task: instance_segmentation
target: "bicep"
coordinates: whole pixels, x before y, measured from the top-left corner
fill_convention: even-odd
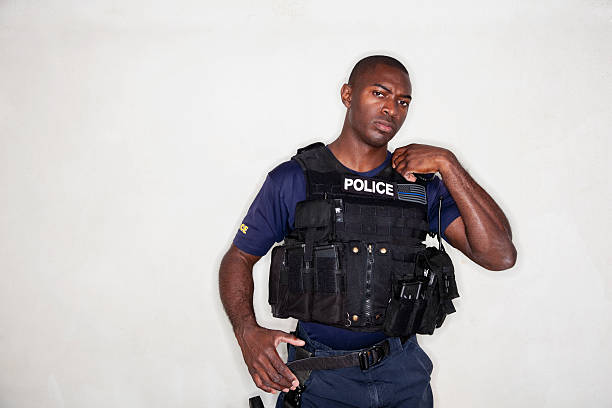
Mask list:
[[[244,251],[239,248],[234,244],[232,244],[224,256],[223,263],[228,263],[232,265],[240,264],[247,268],[251,271],[254,265],[261,257],[261,256],[254,255]]]
[[[251,268],[252,268],[255,263],[261,259],[261,256],[254,255],[246,252],[240,249],[233,244],[229,248],[228,253],[232,252],[232,256],[234,256],[240,259],[245,263]]]

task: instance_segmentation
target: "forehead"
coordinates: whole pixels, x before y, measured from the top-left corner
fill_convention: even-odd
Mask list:
[[[364,71],[357,79],[355,85],[362,87],[371,86],[375,84],[380,84],[390,88],[394,93],[411,95],[411,83],[408,74],[395,67],[383,64],[378,64]]]

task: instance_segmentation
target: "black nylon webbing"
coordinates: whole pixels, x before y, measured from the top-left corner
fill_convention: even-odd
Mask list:
[[[323,370],[344,368],[356,366],[360,366],[360,360],[359,355],[361,351],[357,351],[349,354],[339,356],[317,357],[309,357],[287,363],[287,365],[293,372],[302,371]],[[390,349],[389,342],[387,341],[381,344],[384,354],[381,359],[389,355]]]
[[[359,358],[358,353],[352,353],[342,356],[320,357],[311,357],[300,360],[292,361],[286,365],[292,370],[299,371],[311,370],[334,369],[350,367],[359,365]]]

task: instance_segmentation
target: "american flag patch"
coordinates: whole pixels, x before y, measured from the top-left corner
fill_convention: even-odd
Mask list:
[[[422,204],[427,204],[426,191],[425,187],[421,185],[417,184],[397,184],[397,195],[399,200],[414,202]]]

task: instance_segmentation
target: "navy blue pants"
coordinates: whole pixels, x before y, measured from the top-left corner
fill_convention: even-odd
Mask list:
[[[416,337],[412,336],[403,345],[399,338],[390,338],[390,355],[386,356],[380,363],[366,370],[361,370],[359,366],[330,370],[314,370],[306,382],[302,400],[302,408],[344,408],[353,407],[376,408],[381,407],[414,408],[433,408],[433,397],[430,385],[430,377],[433,367],[430,359],[417,343]],[[305,348],[316,356],[332,356],[350,353],[355,351],[334,350],[325,345],[310,339],[298,325],[298,337],[306,342]],[[295,347],[288,344],[288,361],[295,360]],[[275,408],[282,408],[284,393],[280,394]]]

